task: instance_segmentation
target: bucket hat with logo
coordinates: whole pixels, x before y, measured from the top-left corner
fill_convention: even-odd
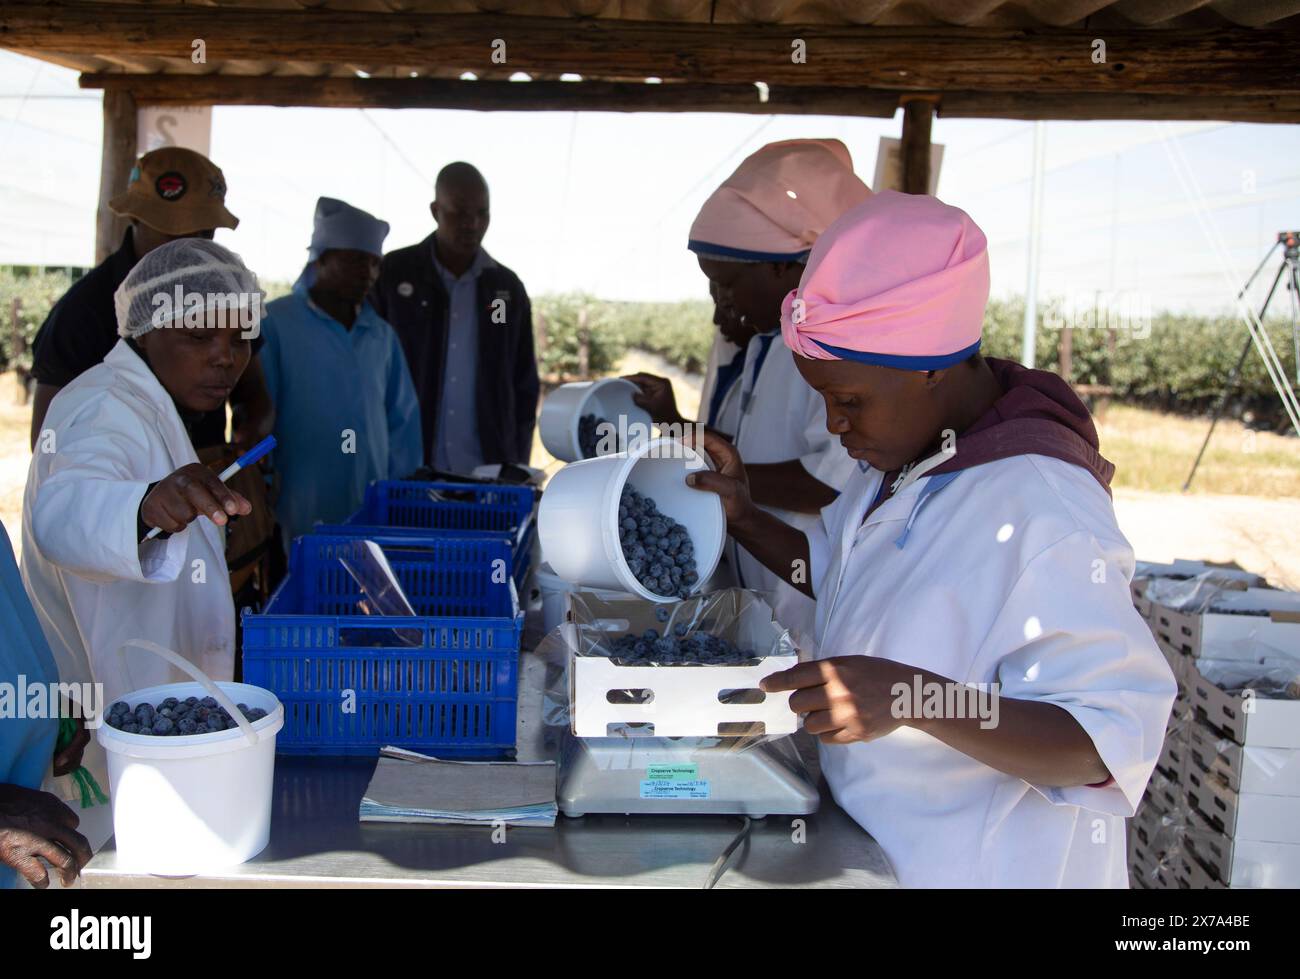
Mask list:
[[[126,191],[110,200],[109,206],[115,213],[136,219],[164,234],[178,236],[221,227],[234,229],[239,221],[225,206],[226,185],[222,171],[202,154],[182,147],[163,147],[145,154],[138,159],[132,170]]]

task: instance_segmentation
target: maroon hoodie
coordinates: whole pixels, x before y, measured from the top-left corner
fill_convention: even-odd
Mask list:
[[[1035,454],[1053,457],[1084,468],[1111,494],[1110,483],[1115,471],[1114,465],[1100,455],[1098,435],[1087,408],[1064,380],[1054,373],[1026,368],[1015,362],[992,358],[984,358],[1004,393],[979,420],[957,436],[955,456],[926,473],[934,476],[1013,456]]]

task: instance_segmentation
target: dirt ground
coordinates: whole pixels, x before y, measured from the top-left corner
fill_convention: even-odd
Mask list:
[[[1114,494],[1119,523],[1141,560],[1164,561],[1183,558],[1233,564],[1266,576],[1274,585],[1300,590],[1300,494],[1300,483],[1286,495],[1257,496],[1202,493],[1154,492],[1120,486]],[[0,375],[0,519],[8,531],[16,552],[20,549],[22,498],[30,459],[29,444],[30,407],[18,404],[12,375]],[[655,355],[633,350],[624,360],[620,372],[650,371],[672,379],[681,411],[690,418],[698,406],[700,377],[680,372]],[[1151,429],[1164,432],[1176,426],[1191,444],[1203,426],[1192,420],[1184,421],[1149,413]],[[537,442],[534,449],[533,464],[548,469],[558,465]],[[1122,420],[1126,436],[1141,422],[1134,409],[1125,409]],[[1294,440],[1278,440],[1282,452],[1300,454]],[[1101,423],[1103,449],[1106,453],[1108,418]]]

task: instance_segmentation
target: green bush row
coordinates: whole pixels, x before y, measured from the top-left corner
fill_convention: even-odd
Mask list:
[[[1231,317],[1201,317],[1158,312],[1147,320],[1112,330],[1094,327],[1073,329],[1071,382],[1112,386],[1116,399],[1184,413],[1203,413],[1214,405],[1247,337],[1243,324]],[[543,294],[533,300],[535,324],[544,316],[546,341],[538,356],[542,374],[565,379],[580,377],[580,312],[586,310],[587,374],[593,377],[615,372],[627,347],[649,350],[687,372],[701,372],[706,364],[713,337],[712,304],[705,299],[667,303],[605,301],[583,293]],[[66,273],[0,269],[0,360],[7,369],[30,369],[32,340],[52,305],[71,283]],[[1253,349],[1247,357],[1228,412],[1264,428],[1287,429],[1286,419],[1260,357]],[[1018,359],[1021,347],[1023,299],[991,300],[985,316],[983,351],[990,356]],[[1058,300],[1041,304],[1035,366],[1056,371],[1061,324],[1066,322]],[[1296,369],[1290,323],[1276,318],[1265,324],[1272,343],[1294,383]],[[285,283],[264,283],[271,295],[287,290]],[[18,299],[16,324],[13,300]]]

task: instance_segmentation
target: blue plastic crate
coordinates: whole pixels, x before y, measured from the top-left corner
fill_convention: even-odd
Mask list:
[[[245,681],[273,691],[285,707],[285,723],[277,738],[277,750],[287,754],[374,755],[382,745],[391,744],[444,757],[500,758],[514,749],[520,643],[523,621],[510,577],[492,574],[493,561],[509,561],[510,550],[503,540],[451,537],[382,548],[417,614],[413,617],[370,616],[356,611],[362,593],[337,557],[358,538],[309,535],[294,540],[288,575],[262,613],[243,613],[243,668]]]
[[[510,542],[512,550],[512,571],[517,587],[522,587],[530,566],[535,534],[534,508],[536,495],[531,487],[442,482],[379,480],[368,485],[362,507],[341,525],[320,526],[315,532],[333,535],[393,536],[421,540],[450,535],[481,535]],[[440,500],[431,498],[431,490],[453,498]]]

